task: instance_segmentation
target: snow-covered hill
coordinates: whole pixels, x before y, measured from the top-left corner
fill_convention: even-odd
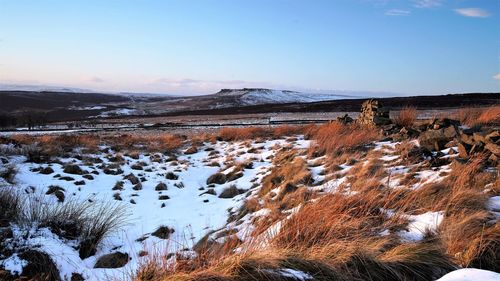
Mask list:
[[[256,88],[245,88],[241,89],[223,89],[214,95],[219,98],[228,97],[234,98],[239,101],[239,105],[243,106],[248,105],[270,104],[283,103],[305,103],[339,99],[352,98],[352,96],[348,95],[333,93],[308,93],[285,90],[279,90]]]

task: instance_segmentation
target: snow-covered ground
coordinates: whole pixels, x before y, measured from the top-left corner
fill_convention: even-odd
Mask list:
[[[254,230],[253,222],[256,218],[269,215],[270,210],[265,208],[247,214],[238,220],[227,222],[230,215],[238,210],[245,200],[252,197],[256,198],[264,177],[270,173],[273,157],[282,148],[287,146],[301,151],[307,149],[311,143],[300,135],[290,139],[285,138],[261,141],[246,141],[203,143],[196,152],[182,151],[175,156],[158,153],[140,153],[135,157],[124,155],[119,159],[112,159],[118,154],[107,147],[101,147],[101,153],[82,155],[78,153],[49,164],[38,164],[26,162],[23,156],[9,156],[9,161],[18,167],[14,186],[29,193],[45,194],[52,184],[64,189],[65,200],[86,200],[90,198],[98,202],[114,202],[125,207],[128,214],[127,223],[100,244],[95,255],[82,260],[76,248],[76,241],[59,237],[46,228],[24,228],[20,226],[13,226],[13,241],[22,242],[26,246],[41,250],[49,254],[59,269],[62,280],[70,280],[72,273],[79,273],[87,280],[102,280],[106,278],[125,279],[149,258],[142,253],[159,251],[172,253],[182,251],[186,254],[194,254],[190,249],[207,234],[219,242],[225,239],[219,234],[236,229],[235,235],[244,242]],[[326,194],[334,192],[342,185],[346,185],[346,175],[354,166],[342,163],[334,174],[341,175],[332,178],[325,174],[324,156],[308,159],[306,155],[301,155],[306,161],[314,183],[308,189]],[[406,215],[409,222],[406,230],[399,230],[398,234],[402,240],[412,242],[422,240],[427,230],[437,230],[443,218],[443,212],[427,212],[416,215]],[[393,175],[404,174],[411,168],[398,163],[399,156],[394,153],[397,142],[376,142],[374,150],[380,152],[379,160],[387,172]],[[500,280],[496,273],[468,269],[455,271],[439,280],[445,281],[470,280]],[[94,268],[99,257],[116,251],[128,253],[130,259],[125,267],[112,269]],[[416,190],[429,181],[440,181],[446,176],[441,173],[449,170],[448,166],[417,171],[416,176],[418,183],[413,185]],[[27,263],[15,254],[1,261],[0,265],[14,273],[19,273]],[[294,276],[299,280],[309,280],[312,276],[292,269],[284,268],[276,271],[283,276]],[[208,184],[206,179],[219,172],[227,176],[239,174],[230,181],[220,184]],[[265,242],[279,231],[283,221],[278,221],[259,237]],[[164,225],[174,231],[168,239],[162,239],[151,234]],[[81,174],[65,173],[63,168],[69,165],[76,165],[85,171]],[[500,201],[497,196],[490,199],[489,206],[493,212],[500,212]],[[122,172],[115,175],[104,172],[104,168],[118,163]],[[238,194],[227,197],[220,194],[232,187],[238,188]],[[300,209],[301,205],[287,211],[284,220],[291,217]],[[46,199],[53,204],[58,204],[58,198],[47,194]],[[40,173],[39,169],[49,167],[54,171],[47,174]],[[140,187],[126,176],[131,174],[139,180]],[[389,187],[400,188],[396,179]],[[239,171],[234,171],[239,164],[245,166]],[[0,186],[10,186],[5,182],[0,182]],[[157,188],[160,183],[166,184],[161,188]],[[122,186],[114,189],[120,181]],[[389,234],[388,229],[380,234]],[[392,211],[386,210],[389,217]]]

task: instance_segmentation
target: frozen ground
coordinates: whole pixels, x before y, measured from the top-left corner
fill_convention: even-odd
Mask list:
[[[264,208],[246,215],[237,221],[228,222],[229,216],[238,210],[245,200],[257,196],[263,178],[270,172],[273,156],[283,147],[287,146],[300,151],[308,148],[310,141],[298,137],[261,141],[250,141],[203,143],[196,152],[182,151],[173,157],[158,153],[142,153],[132,156],[123,155],[121,159],[116,159],[117,153],[107,147],[100,147],[102,152],[84,155],[77,153],[50,164],[37,164],[26,162],[23,156],[8,156],[10,164],[15,163],[19,170],[15,179],[15,187],[28,193],[45,194],[51,185],[59,186],[64,192],[65,200],[86,200],[90,198],[100,202],[115,202],[126,207],[128,215],[127,223],[103,242],[94,256],[81,260],[75,247],[76,241],[64,239],[54,234],[47,228],[28,228],[21,226],[13,226],[13,241],[21,242],[25,245],[48,253],[58,266],[62,280],[70,280],[72,273],[78,273],[88,280],[102,280],[106,278],[127,278],[148,256],[141,257],[141,252],[167,251],[172,253],[181,251],[188,255],[195,255],[191,249],[195,243],[208,234],[215,239],[224,240],[223,231],[236,230],[235,236],[244,241],[249,237],[254,229],[252,222],[255,218],[268,215],[270,210]],[[428,212],[417,215],[407,214],[408,228],[397,233],[404,241],[420,241],[427,230],[437,230],[443,216],[442,212]],[[326,194],[337,191],[338,187],[346,181],[345,177],[339,176],[332,178],[324,173],[325,165],[311,165],[322,157],[307,159],[314,183],[307,188]],[[387,171],[394,175],[406,173],[410,167],[403,166],[397,163],[399,156],[394,154],[396,142],[379,142],[374,144],[374,150],[381,152],[379,160]],[[439,280],[445,281],[472,280],[500,280],[499,274],[469,269],[455,271]],[[131,258],[125,267],[113,269],[93,268],[99,257],[117,251],[128,253]],[[448,165],[436,168],[418,171],[413,188],[417,189],[429,181],[440,181],[446,176],[441,173],[448,171]],[[0,262],[5,269],[19,273],[27,263],[14,254]],[[294,276],[299,280],[309,280],[311,276],[295,270],[285,268],[278,271],[284,276]],[[151,234],[162,225],[175,230],[167,240]],[[229,182],[209,184],[206,179],[218,172],[232,178]],[[279,230],[282,222],[278,221],[259,237],[264,242]],[[80,174],[66,173],[63,169],[69,165],[76,165],[84,171]],[[497,213],[500,209],[498,196],[490,199],[489,207]],[[348,172],[353,166],[346,163],[339,166],[340,170],[334,173],[342,175]],[[103,172],[107,168],[117,164],[121,172],[115,175]],[[222,196],[225,191],[236,186],[237,194]],[[51,204],[59,204],[56,196],[46,195]],[[139,180],[141,188],[126,176],[131,174]],[[294,214],[301,206],[286,211],[288,215],[285,220]],[[39,170],[49,167],[54,171],[43,175]],[[393,188],[399,188],[397,177],[389,185]],[[123,182],[122,187],[116,188],[118,182]],[[3,188],[11,186],[2,181]],[[166,184],[163,188],[157,188],[160,183]],[[391,210],[386,210],[387,216],[391,216]],[[387,229],[379,235],[389,234]],[[240,163],[243,168],[238,169]]]

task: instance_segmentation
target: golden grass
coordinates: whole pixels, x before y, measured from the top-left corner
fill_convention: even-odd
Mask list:
[[[403,109],[399,111],[398,115],[394,118],[394,123],[400,126],[406,127],[410,127],[413,126],[418,116],[418,112],[416,108],[414,107],[404,107]]]
[[[310,149],[310,155],[321,154],[330,154],[339,155],[343,153],[352,151],[370,143],[380,138],[380,134],[378,130],[374,128],[371,128],[355,124],[346,125],[336,122],[332,122],[318,127],[316,131],[310,130],[311,137],[314,142]]]

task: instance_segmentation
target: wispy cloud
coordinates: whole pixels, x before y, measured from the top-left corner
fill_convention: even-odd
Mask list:
[[[461,8],[459,9],[454,9],[456,10],[454,11],[463,16],[470,17],[474,17],[485,18],[490,16],[490,13],[487,11],[483,9],[477,8]]]
[[[392,9],[385,12],[385,15],[390,16],[407,16],[411,14],[412,13],[408,10]]]
[[[493,79],[498,80],[500,80],[500,73],[499,73],[495,75],[494,74]]]
[[[418,8],[432,8],[441,6],[443,1],[441,0],[414,0],[414,6]]]

